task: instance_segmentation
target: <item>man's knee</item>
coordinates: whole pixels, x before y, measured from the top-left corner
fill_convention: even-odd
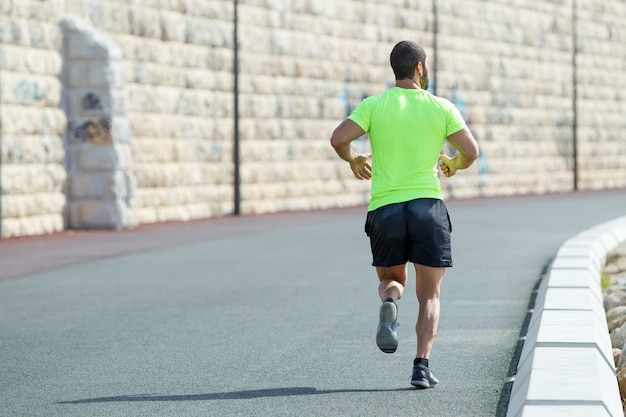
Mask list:
[[[378,277],[380,281],[394,281],[404,286],[406,285],[407,278],[407,274],[406,265],[396,265],[398,266],[386,267],[376,267]]]

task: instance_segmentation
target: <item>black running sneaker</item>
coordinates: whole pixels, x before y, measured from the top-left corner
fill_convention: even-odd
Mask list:
[[[419,389],[427,388],[431,388],[437,385],[439,381],[432,371],[427,367],[421,364],[413,366],[412,378],[411,379],[411,384]]]
[[[384,301],[380,308],[379,321],[376,337],[377,346],[385,353],[393,353],[396,351],[398,344],[398,340],[396,331],[398,310],[396,304],[391,301]]]

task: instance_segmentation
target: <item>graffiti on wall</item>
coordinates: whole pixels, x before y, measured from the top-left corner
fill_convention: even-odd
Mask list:
[[[104,115],[100,117],[93,117],[77,120],[69,120],[68,127],[70,134],[70,141],[77,144],[108,145],[113,143],[111,117]],[[79,98],[82,112],[94,114],[92,112],[103,114],[105,109],[101,97],[96,93],[92,92],[88,92]]]
[[[477,141],[480,140],[472,125],[472,118],[467,103],[463,97],[462,92],[457,82],[453,88],[451,101],[457,108],[461,114],[468,128]],[[489,170],[487,156],[483,148],[481,149],[479,157],[476,162],[478,167],[478,187],[479,195],[482,196],[487,180],[487,174]],[[448,191],[452,196],[451,182],[447,182],[448,186]],[[454,151],[448,144],[450,152]]]
[[[102,102],[100,98],[97,94],[92,92],[88,92],[88,93],[84,95],[81,101],[81,106],[84,111],[99,111],[103,110]]]
[[[28,80],[22,80],[16,84],[14,91],[16,101],[21,102],[33,102],[38,101],[43,99],[45,95],[45,91],[43,87],[40,83]]]
[[[99,119],[93,119],[82,121],[70,121],[69,125],[69,129],[71,133],[71,138],[72,142],[81,144],[102,145],[108,145],[113,143],[113,140],[111,130],[111,120],[107,117],[103,117]]]
[[[350,93],[350,73],[349,69],[344,72],[344,88],[340,95],[340,99],[346,118],[350,115],[358,103],[352,103]],[[367,143],[370,137],[366,134],[351,142],[358,153],[362,153],[366,152],[368,147]],[[359,100],[359,102],[369,96],[368,92],[363,91]]]

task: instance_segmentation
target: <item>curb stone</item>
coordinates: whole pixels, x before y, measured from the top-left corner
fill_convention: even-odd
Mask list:
[[[593,227],[566,241],[560,248],[541,281],[519,361],[508,406],[507,417],[576,417],[581,416],[624,417],[616,376],[611,344],[601,290],[600,277],[608,253],[626,241],[626,216]]]

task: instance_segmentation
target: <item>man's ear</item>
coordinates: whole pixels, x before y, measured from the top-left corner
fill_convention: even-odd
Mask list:
[[[423,76],[423,71],[424,71],[422,62],[418,62],[416,66],[416,72],[420,78],[421,77]]]

